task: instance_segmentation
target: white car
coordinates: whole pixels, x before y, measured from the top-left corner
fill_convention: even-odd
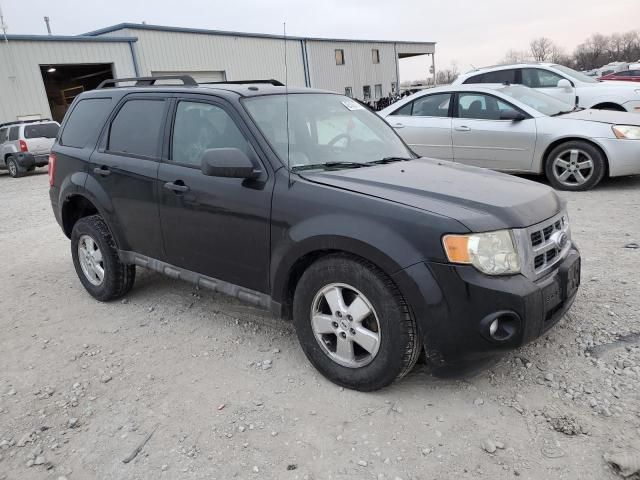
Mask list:
[[[453,83],[454,85],[495,83],[504,84],[520,84],[537,89],[566,103],[584,108],[626,111],[634,113],[640,113],[640,88],[637,82],[611,82],[601,81],[562,65],[547,63],[524,63],[483,68],[460,75]]]
[[[495,85],[464,85],[441,87],[417,93],[393,104],[379,113],[419,155],[446,160],[513,173],[545,174],[555,188],[565,190],[587,190],[596,185],[605,175],[614,176],[640,174],[640,116],[625,112],[579,109],[533,89],[519,85]]]

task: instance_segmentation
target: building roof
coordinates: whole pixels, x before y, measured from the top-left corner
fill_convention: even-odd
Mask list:
[[[103,43],[134,42],[138,41],[136,37],[106,37],[84,36],[83,35],[77,36],[45,35],[33,35],[9,34],[5,36],[8,41],[51,41],[74,42],[105,42]],[[4,35],[0,35],[0,45],[5,37]]]
[[[99,36],[106,33],[115,32],[124,29],[151,30],[156,31],[186,33],[190,33],[210,35],[219,35],[277,39],[284,39],[283,35],[279,35],[259,33],[252,33],[192,28],[165,26],[133,23],[121,23],[116,25],[110,26],[83,34],[83,36]],[[422,44],[435,45],[436,42],[413,41],[399,40],[371,40],[309,37],[291,36],[287,36],[287,39],[300,40],[320,41],[343,42],[351,42],[401,44]]]

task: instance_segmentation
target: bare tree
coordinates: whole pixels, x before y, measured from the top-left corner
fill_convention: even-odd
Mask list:
[[[506,54],[504,58],[500,63],[503,64],[507,64],[522,63],[530,60],[530,55],[528,52],[511,49]]]
[[[531,41],[530,46],[531,54],[535,62],[536,61],[543,62],[548,60],[555,46],[551,40],[545,37],[541,37]]]

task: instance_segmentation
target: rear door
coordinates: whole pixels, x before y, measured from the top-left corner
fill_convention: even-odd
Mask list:
[[[91,157],[88,182],[96,182],[110,201],[112,210],[110,214],[113,223],[112,227],[121,233],[120,248],[137,252],[156,259],[162,259],[162,245],[157,200],[156,183],[163,136],[163,131],[170,101],[165,98],[167,94],[137,93],[125,96],[112,114],[104,131],[98,147]]]
[[[23,128],[23,136],[29,152],[35,155],[47,155],[50,151],[55,141],[59,128],[59,124],[56,122],[45,122],[41,123],[25,124]]]
[[[158,178],[162,232],[168,262],[182,268],[261,292],[267,292],[270,251],[270,218],[273,178],[258,157],[248,129],[236,112],[225,102],[212,97],[184,96],[177,99],[172,117],[170,141],[166,148],[166,158],[160,166]],[[256,180],[205,176],[201,170],[201,159],[205,150],[213,148],[237,148],[245,152],[262,171],[262,177]]]
[[[450,114],[451,93],[437,93],[420,97],[400,108],[387,117],[388,122],[414,151],[421,156],[449,160],[453,158],[451,131],[452,121]]]
[[[452,136],[454,161],[466,164],[500,170],[528,171],[531,167],[536,139],[536,120],[526,115],[526,119],[520,121],[500,120],[501,112],[509,110],[521,111],[507,102],[492,95],[472,92],[457,92],[456,97],[456,108],[453,123]]]

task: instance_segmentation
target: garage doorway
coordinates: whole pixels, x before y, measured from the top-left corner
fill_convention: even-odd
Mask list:
[[[103,80],[113,78],[113,64],[53,64],[51,65],[39,65],[53,120],[60,122],[74,98],[84,91],[95,89]]]

